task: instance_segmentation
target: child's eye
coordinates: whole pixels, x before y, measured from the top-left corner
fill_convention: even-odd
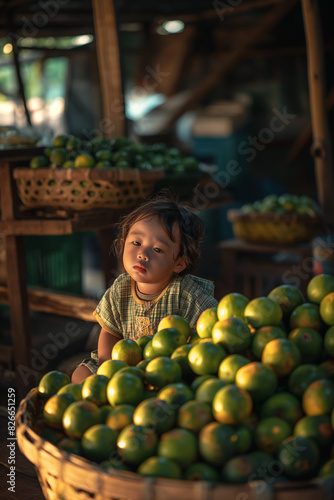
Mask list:
[[[157,253],[161,253],[162,251],[160,248],[156,247],[155,246],[154,251]]]
[[[140,243],[137,241],[133,241],[133,245],[136,246],[140,246]]]

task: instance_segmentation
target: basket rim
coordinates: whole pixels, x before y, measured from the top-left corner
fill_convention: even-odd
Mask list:
[[[303,214],[295,214],[297,213],[289,214],[270,213],[252,212],[244,212],[240,209],[230,209],[227,213],[228,220],[231,222],[280,222],[289,222],[293,221],[297,222],[306,223],[320,224],[324,222],[323,217],[319,215]]]
[[[44,168],[32,169],[29,167],[16,167],[13,172],[13,176],[15,180],[28,180],[42,176],[52,179],[65,180],[89,180],[96,181],[100,180],[113,181],[123,181],[138,180],[139,178],[144,181],[148,181],[160,179],[165,176],[165,169],[160,167],[149,170],[144,170],[133,168],[104,168],[98,169],[94,168],[80,169],[71,168],[67,169],[63,168]]]
[[[272,484],[264,480],[253,480],[244,484],[212,483],[205,481],[191,481],[153,477],[144,477],[134,472],[119,470],[113,470],[105,471],[96,464],[82,457],[60,449],[55,445],[39,436],[31,427],[32,412],[35,408],[35,404],[38,398],[38,387],[31,389],[25,398],[20,403],[16,415],[16,429],[18,444],[22,454],[23,442],[29,442],[30,447],[38,443],[38,448],[35,453],[26,457],[38,468],[38,464],[42,463],[46,457],[49,463],[61,462],[59,470],[62,464],[73,466],[72,481],[79,481],[70,485],[80,488],[82,484],[79,477],[73,475],[74,470],[83,474],[87,474],[88,482],[92,480],[92,474],[96,474],[95,480],[99,487],[99,494],[103,494],[103,489],[107,488],[109,494],[113,492],[112,498],[116,498],[123,486],[124,480],[124,491],[130,487],[130,491],[136,491],[135,499],[158,497],[159,491],[163,490],[164,498],[170,500],[174,499],[193,500],[209,499],[216,500],[221,498],[229,492],[235,494],[245,492],[250,493],[260,487],[272,492],[283,495],[289,489],[296,491],[298,487],[303,488],[311,486],[329,491],[334,492],[334,478],[315,478],[307,481],[303,480],[288,482],[276,483]],[[130,494],[125,498],[132,498]]]

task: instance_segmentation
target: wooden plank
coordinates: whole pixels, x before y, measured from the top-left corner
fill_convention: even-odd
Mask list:
[[[120,58],[119,49],[119,41],[117,23],[114,0],[92,0],[98,64],[100,77],[103,107],[103,119],[99,127],[103,136],[109,138],[125,135],[125,116]]]
[[[0,221],[0,233],[8,236],[11,235],[55,235],[70,234],[74,231],[70,220],[66,220],[57,221],[51,220],[27,220],[23,221],[19,220],[10,220],[8,221]]]
[[[15,475],[15,493],[9,492],[7,493],[8,484],[6,484],[6,480],[8,479],[7,474],[9,473],[9,469],[1,464],[0,467],[0,486],[2,493],[2,498],[10,500],[12,499],[29,500],[46,500],[42,492],[38,479],[24,474],[18,471]]]
[[[5,247],[7,267],[10,271],[7,276],[8,286],[8,294],[10,302],[10,314],[11,334],[15,348],[13,354],[16,367],[23,366],[29,369],[31,365],[31,339],[26,287],[25,282],[25,259],[22,238],[14,236],[8,236],[5,240]],[[13,182],[9,163],[2,163],[0,170],[1,204],[2,219],[6,221],[14,219],[17,210],[17,206],[13,189]],[[17,375],[17,388],[19,396],[23,396],[27,389],[24,385],[22,378]]]
[[[98,301],[87,299],[77,296],[63,294],[59,294],[46,290],[36,290],[28,289],[28,303],[31,310],[71,317],[88,321],[95,322],[95,319],[92,313],[96,308]],[[8,288],[5,286],[0,286],[0,303],[10,305],[9,300]]]
[[[25,260],[22,238],[14,236],[8,236],[5,240],[6,259],[8,272],[7,277],[8,294],[10,302],[10,320],[11,334],[14,348],[13,354],[16,367],[23,366],[30,369],[31,357],[31,339],[26,287]],[[17,380],[19,394],[25,393],[27,388],[22,385],[23,382],[19,376]]]
[[[189,94],[185,101],[174,111],[166,122],[167,129],[174,124],[177,119],[183,115],[183,113],[195,107],[207,93],[213,89],[239,61],[244,55],[245,51],[260,40],[261,37],[271,29],[297,4],[298,0],[289,0],[280,3],[263,16],[262,20],[247,30],[244,30],[244,36],[234,48],[221,59],[220,64],[216,64],[213,69]]]
[[[230,249],[235,250],[239,252],[266,253],[275,253],[279,252],[301,254],[308,254],[312,249],[311,243],[307,243],[298,245],[274,245],[255,243],[248,242],[240,239],[235,238],[235,239],[226,240],[218,243],[218,248],[229,250]]]
[[[100,228],[107,228],[115,224],[119,219],[120,212],[117,212],[117,218],[111,211],[110,214],[97,215],[86,220],[83,218],[74,218],[63,220],[55,220],[49,219],[43,220],[33,219],[0,221],[0,233],[7,235],[58,235],[71,234],[75,232],[90,231],[94,231]]]
[[[119,221],[120,217],[124,212],[124,210],[99,210],[87,212],[76,212],[71,214],[65,211],[57,213],[57,210],[51,211],[40,209],[37,214],[36,219],[30,212],[26,214],[24,210],[20,213],[21,217],[19,220],[4,220],[0,221],[0,233],[7,235],[54,235],[71,234],[75,232],[90,231],[94,231],[111,227]],[[4,194],[4,203],[6,203],[8,193]]]
[[[4,363],[8,368],[12,370],[14,368],[13,365],[13,347],[5,344],[0,344],[0,363]]]
[[[324,55],[321,27],[318,3],[316,0],[302,0],[302,7],[307,48],[308,70],[308,76],[310,92],[310,99],[313,139],[313,143],[311,151],[315,162],[315,169],[318,197],[326,218],[329,223],[334,223],[334,200],[333,191],[334,185],[333,174],[332,151],[326,106],[325,87]]]
[[[0,149],[0,162],[4,162],[11,161],[11,162],[20,161],[30,160],[34,156],[39,155],[37,154],[42,154],[45,148],[41,147],[32,146],[28,147],[9,147],[5,149]]]

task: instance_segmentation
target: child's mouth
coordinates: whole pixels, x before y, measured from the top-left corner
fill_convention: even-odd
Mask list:
[[[147,270],[143,267],[138,265],[135,265],[134,268],[136,271],[143,272],[145,273],[146,271]]]

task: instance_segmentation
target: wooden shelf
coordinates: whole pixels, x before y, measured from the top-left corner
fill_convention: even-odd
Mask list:
[[[312,245],[308,243],[297,245],[270,245],[251,243],[236,238],[218,243],[218,247],[221,251],[221,278],[227,289],[231,292],[237,291],[243,294],[250,299],[264,295],[265,281],[270,280],[277,280],[281,283],[285,275],[288,284],[297,284],[301,291],[306,297],[306,288],[309,280],[310,266],[312,259]],[[285,257],[283,261],[275,260],[274,256],[278,254],[284,254]]]
[[[80,319],[87,321],[96,322],[93,314],[98,302],[90,299],[86,299],[80,296],[68,295],[63,293],[59,294],[46,290],[36,290],[28,289],[28,305],[30,310],[55,314]],[[0,286],[0,303],[10,305],[8,290],[7,286]]]
[[[71,234],[76,232],[91,231],[95,231],[101,229],[105,229],[112,226],[118,221],[122,211],[112,210],[108,212],[100,212],[79,214],[65,219],[53,219],[29,218],[18,220],[14,220],[0,221],[0,233],[7,235],[19,236],[34,235],[58,235]]]
[[[32,146],[28,147],[24,146],[25,147],[14,147],[0,148],[0,161],[2,162],[7,161],[12,162],[30,160],[32,157],[43,153],[44,149],[44,146]]]

